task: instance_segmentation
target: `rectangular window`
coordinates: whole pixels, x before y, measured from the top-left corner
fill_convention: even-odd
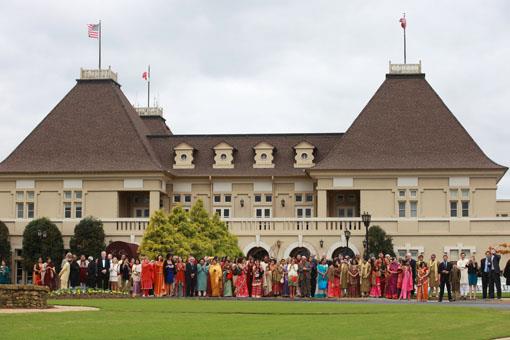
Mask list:
[[[270,218],[271,216],[271,210],[267,208],[265,209],[264,210],[264,217],[266,218]]]
[[[461,191],[462,199],[469,199],[469,189],[462,189]]]
[[[70,191],[64,191],[64,199],[67,200],[71,200],[72,198],[72,192]]]
[[[214,195],[214,203],[220,203],[221,201],[221,195]]]
[[[72,210],[71,203],[64,203],[64,218],[71,218],[72,216]]]
[[[34,203],[30,202],[28,203],[27,204],[27,218],[31,219],[34,218]]]
[[[221,217],[221,210],[222,209],[219,208],[215,209],[215,214]]]
[[[16,216],[19,220],[20,219],[24,218],[24,203],[16,203]]]
[[[256,209],[256,217],[258,218],[262,218],[262,209],[258,209],[260,208]]]
[[[305,217],[307,218],[311,218],[312,216],[312,208],[306,208],[305,211]]]
[[[399,210],[399,217],[406,217],[406,202],[402,201],[400,201],[398,202]]]
[[[313,202],[313,194],[306,194],[306,202]]]
[[[343,208],[339,208],[339,217],[346,217],[345,209]]]
[[[352,194],[348,196],[348,202],[352,203],[355,202],[356,202],[356,198],[354,194],[353,196]]]
[[[342,194],[338,195],[337,196],[337,201],[339,202],[343,202],[344,200],[344,195]]]
[[[468,217],[469,215],[469,201],[463,201],[462,204],[462,217]]]
[[[346,209],[347,215],[347,217],[353,217],[354,215],[354,208],[348,208]]]
[[[411,201],[410,204],[410,216],[413,217],[417,217],[417,202],[415,201]]]
[[[452,190],[450,190],[450,199],[452,200],[456,200],[458,197],[458,190],[456,189]]]
[[[24,201],[24,192],[16,192],[16,201],[20,201],[18,202]]]
[[[81,200],[82,198],[82,191],[75,191],[75,199],[77,200]]]
[[[270,218],[271,216],[271,209],[269,208],[258,208],[255,210],[255,214],[257,218],[262,218],[262,217],[266,218]]]
[[[181,196],[179,195],[174,195],[174,203],[180,203],[181,201]]]
[[[27,201],[34,201],[34,193],[33,191],[29,191],[25,194],[27,194]]]
[[[303,218],[303,210],[305,209],[301,208],[297,208],[296,212],[297,218]]]
[[[230,209],[226,208],[224,209],[223,210],[223,217],[225,218],[229,218],[230,216]]]
[[[191,202],[191,197],[192,199],[191,195],[184,195],[184,202],[189,203]]]
[[[469,249],[462,249],[462,252],[465,253],[467,259],[468,258],[471,256],[471,250]]]
[[[451,261],[458,259],[459,259],[459,250],[457,249],[451,249],[450,252],[450,257],[449,255]]]
[[[404,258],[407,252],[407,250],[403,249],[398,249],[398,256],[403,258],[403,256]]]
[[[410,190],[410,196],[414,198],[418,197],[417,196],[417,190]]]
[[[296,194],[295,197],[295,201],[298,202],[302,202],[303,197],[302,194]]]
[[[405,190],[399,190],[399,197],[405,197]]]
[[[269,203],[270,202],[272,202],[272,195],[265,195],[265,201]]]
[[[75,218],[77,218],[81,219],[82,217],[82,204],[80,203],[75,203]]]
[[[143,214],[145,218],[146,218],[150,217],[150,213],[149,209],[144,209]]]
[[[452,217],[456,217],[458,216],[457,211],[457,201],[451,201],[450,204],[450,216]]]
[[[254,197],[255,202],[261,202],[261,197],[263,197],[259,194],[256,194]]]
[[[419,254],[418,255],[418,250],[412,249],[409,251],[411,254],[412,259],[416,260]]]
[[[143,217],[143,213],[142,209],[136,209],[135,212],[136,217],[139,218]]]
[[[226,195],[224,196],[224,200],[226,203],[230,203],[231,201],[231,195]]]

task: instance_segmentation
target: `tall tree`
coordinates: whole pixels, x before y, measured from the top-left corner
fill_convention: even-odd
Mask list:
[[[23,235],[23,243],[22,247],[23,263],[24,267],[27,271],[32,270],[32,267],[39,257],[50,257],[57,268],[59,268],[63,257],[64,249],[62,234],[55,224],[46,218],[41,218],[32,221],[26,226]]]
[[[230,234],[225,223],[220,220],[216,215],[209,217],[208,213],[204,208],[203,203],[200,199],[192,208],[190,212],[184,211],[181,207],[177,207],[169,214],[159,211],[152,215],[148,226],[145,232],[139,252],[153,258],[159,254],[164,255],[168,253],[181,256],[187,256],[192,255],[199,258],[205,256],[226,256],[235,257],[241,255],[242,253],[237,245],[237,239],[234,235]]]
[[[0,260],[5,260],[10,266],[11,254],[11,249],[9,235],[9,231],[6,225],[1,220],[0,222]]]
[[[93,217],[87,217],[83,219],[75,226],[74,233],[70,241],[70,249],[73,254],[91,256],[95,258],[99,257],[101,251],[105,249],[105,235],[102,221]]]
[[[369,228],[368,234],[369,252],[377,256],[377,254],[381,253],[392,255],[390,256],[395,256],[393,242],[392,237],[387,235],[386,233],[380,226],[374,225]]]

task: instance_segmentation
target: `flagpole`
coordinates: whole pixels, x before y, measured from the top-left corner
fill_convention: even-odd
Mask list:
[[[404,46],[404,64],[406,64],[406,24],[403,30]],[[405,20],[405,13],[403,13],[403,16]]]
[[[101,26],[101,20],[99,20],[99,37],[98,41],[99,45],[99,70],[101,70],[101,41],[102,37]]]
[[[148,65],[148,72],[147,77],[148,75],[147,81],[148,79],[147,86],[148,93],[147,102],[147,107],[150,108],[150,65]]]

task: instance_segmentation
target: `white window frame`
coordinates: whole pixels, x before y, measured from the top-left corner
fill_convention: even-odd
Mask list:
[[[400,218],[404,218],[406,217],[406,213],[407,207],[406,201],[398,201],[398,217]],[[404,209],[401,209],[401,204],[403,204]],[[402,212],[403,210],[403,214],[402,216]]]
[[[415,218],[419,217],[418,216],[418,202],[416,201],[411,201],[409,202],[410,210],[410,217]],[[414,204],[414,208],[413,210],[413,206]]]
[[[63,207],[63,215],[64,219],[71,219],[72,217],[72,203],[68,202],[64,202]],[[67,216],[66,212],[68,211],[69,212],[68,216]]]
[[[224,218],[230,218],[232,217],[231,212],[231,208],[229,207],[214,207],[214,213],[218,215],[219,215],[219,217],[223,219]],[[228,211],[228,217],[225,217],[225,211]]]
[[[298,218],[309,218],[313,217],[313,207],[311,206],[298,206],[300,207],[296,207],[296,217]],[[310,216],[306,216],[306,210],[309,209],[310,211]],[[302,216],[300,217],[299,216],[299,210],[303,211],[302,212]]]
[[[262,207],[258,207],[254,208],[254,214],[255,218],[272,218],[272,209],[271,207],[267,207],[261,206]],[[261,217],[257,217],[257,210],[261,210],[262,212]],[[269,211],[269,216],[265,216],[266,211]]]

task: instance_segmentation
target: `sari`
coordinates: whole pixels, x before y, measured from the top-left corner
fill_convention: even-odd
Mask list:
[[[162,296],[165,292],[164,271],[164,262],[162,261],[156,261],[154,264],[154,295],[158,297]]]
[[[274,296],[280,296],[282,291],[282,287],[283,271],[282,267],[279,265],[273,265],[271,270],[272,274],[272,289]]]
[[[182,262],[178,262],[175,267],[176,267],[175,288],[175,296],[180,297],[186,296],[185,295],[185,264]]]
[[[211,296],[213,297],[217,297],[221,296],[221,291],[222,271],[221,267],[218,263],[214,265],[210,265],[209,268],[209,274],[211,289]]]
[[[417,300],[420,302],[427,302],[428,300],[428,270],[425,266],[425,268],[419,268],[418,270],[417,287]]]
[[[262,281],[263,273],[261,268],[259,267],[254,266],[253,268],[252,289],[252,297],[259,298],[262,296]]]
[[[209,268],[209,264],[204,263],[203,265],[199,264],[197,266],[197,290],[200,292],[206,292],[207,290],[207,276]]]
[[[315,297],[318,298],[324,298],[326,297],[326,293],[328,286],[328,275],[327,277],[328,268],[327,264],[321,264],[317,265],[317,289],[315,293]]]
[[[286,297],[289,296],[290,291],[289,293],[288,275],[288,264],[284,264],[282,270],[283,268],[283,280],[282,289],[282,293],[281,295]]]
[[[153,264],[148,261],[149,260],[144,260],[141,265],[141,288],[144,290],[149,290],[153,288],[153,281],[154,273]]]
[[[390,264],[388,269],[389,273],[387,277],[386,278],[386,285],[385,290],[387,300],[388,299],[398,299],[397,289],[398,279],[398,272],[400,268],[400,266],[398,262],[395,261]]]
[[[413,281],[412,274],[410,266],[404,266],[402,273],[401,291],[400,295],[400,299],[410,299],[411,295],[411,291],[412,291],[414,286]]]
[[[340,287],[341,281],[340,283],[341,272],[339,268],[333,265],[331,265],[328,270],[327,277],[328,275],[328,285],[327,294],[328,298],[339,298],[342,296]]]
[[[55,267],[53,263],[47,263],[46,266],[44,277],[44,285],[48,287],[50,291],[54,290],[56,286],[55,281],[56,274],[55,269]]]
[[[348,288],[349,292],[349,297],[359,297],[360,295],[360,273],[358,267],[358,265],[351,265],[351,267],[348,272],[348,276],[349,286]]]
[[[371,280],[371,284],[370,297],[378,298],[382,296],[381,287],[381,275],[379,267],[375,265],[372,271]]]
[[[33,276],[33,284],[36,285],[42,285],[42,276],[43,264],[41,263],[37,263],[34,265]]]
[[[232,297],[233,295],[233,281],[232,283],[233,278],[233,274],[231,270],[227,269],[223,271],[223,296],[226,297]]]
[[[245,266],[241,271],[241,272],[238,276],[236,281],[235,282],[235,291],[236,297],[239,297],[244,298],[249,296],[247,282],[247,266]]]

